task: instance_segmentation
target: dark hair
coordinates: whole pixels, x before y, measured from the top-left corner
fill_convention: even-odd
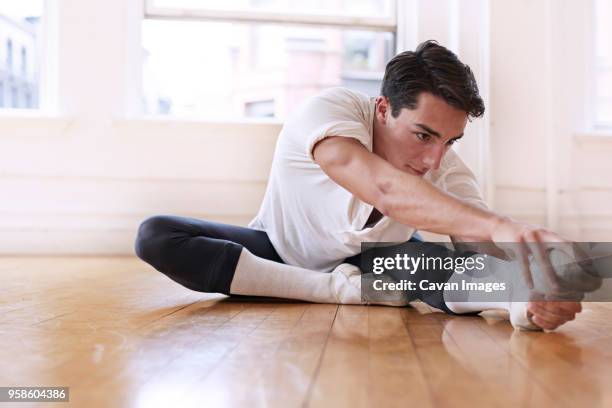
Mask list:
[[[408,51],[398,54],[387,64],[381,88],[381,94],[389,99],[392,116],[397,118],[402,108],[416,109],[418,95],[423,92],[428,92],[442,98],[450,105],[466,112],[469,118],[483,116],[485,109],[483,101],[479,94],[478,88],[473,74],[469,67],[461,62],[455,54],[435,41],[431,40],[420,44],[415,51]]]

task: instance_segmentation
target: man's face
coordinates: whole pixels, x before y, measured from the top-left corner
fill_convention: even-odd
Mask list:
[[[374,153],[385,159],[398,169],[414,175],[423,176],[429,171],[438,169],[444,155],[455,141],[462,137],[467,121],[467,113],[448,104],[442,99],[430,93],[421,93],[417,99],[417,108],[413,110],[403,108],[395,119],[391,114],[391,107],[386,97],[381,96],[377,98],[376,117],[374,126]]]

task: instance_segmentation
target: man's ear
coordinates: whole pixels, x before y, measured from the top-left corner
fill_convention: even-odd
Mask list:
[[[388,101],[388,99],[384,96],[378,96],[376,100],[376,114],[382,124],[386,124],[387,119],[389,112],[390,107]]]

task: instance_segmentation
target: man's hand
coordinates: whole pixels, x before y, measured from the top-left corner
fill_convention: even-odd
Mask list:
[[[525,282],[530,289],[534,289],[534,280],[532,272],[530,268],[529,255],[532,254],[543,272],[547,282],[548,288],[547,294],[558,295],[562,295],[564,290],[551,262],[548,250],[553,247],[558,248],[562,246],[567,246],[568,253],[573,253],[572,249],[573,247],[572,242],[551,231],[535,226],[515,221],[509,218],[500,218],[496,225],[492,228],[490,240],[496,243],[509,243],[514,244],[511,249],[514,253],[508,255],[519,260],[521,264],[521,268]]]
[[[541,301],[530,301],[527,307],[531,321],[541,328],[548,330],[553,330],[565,323],[575,319],[576,314],[581,312],[582,307],[580,302]]]
[[[517,243],[512,247],[517,249],[513,255],[520,260],[524,279],[530,289],[534,288],[533,274],[530,268],[529,255],[533,255],[544,274],[548,288],[543,300],[531,300],[527,306],[530,320],[539,327],[548,330],[553,330],[565,323],[575,319],[576,314],[581,312],[582,308],[580,301],[560,301],[555,299],[574,299],[581,294],[567,292],[567,288],[563,288],[559,277],[554,269],[549,256],[551,247],[557,248],[564,247],[567,253],[580,255],[576,246],[572,242],[553,232],[546,229],[504,218],[494,228],[491,234],[491,240],[498,243]]]

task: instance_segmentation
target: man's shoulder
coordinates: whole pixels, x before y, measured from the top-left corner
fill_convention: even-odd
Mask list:
[[[285,127],[299,126],[300,133],[303,133],[303,126],[307,123],[317,127],[330,122],[347,121],[369,123],[371,119],[373,109],[370,97],[358,91],[342,87],[332,87],[320,91],[306,100],[289,117],[285,123]]]
[[[341,101],[351,101],[368,102],[371,98],[361,92],[351,89],[343,87],[337,87],[327,88],[319,92],[315,97],[316,98],[333,99]]]
[[[307,103],[307,111],[312,111],[322,115],[327,118],[344,118],[342,119],[368,123],[371,121],[373,110],[372,98],[358,91],[343,87],[331,87],[323,90],[310,99],[309,103]]]

